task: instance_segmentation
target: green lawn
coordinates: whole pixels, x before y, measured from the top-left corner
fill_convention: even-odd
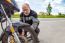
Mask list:
[[[20,18],[20,14],[15,14],[11,16],[14,18]]]
[[[38,15],[39,18],[65,18],[65,15]]]
[[[65,18],[65,15],[38,15],[38,18]],[[19,14],[15,14],[11,16],[14,18],[20,18],[20,15]]]

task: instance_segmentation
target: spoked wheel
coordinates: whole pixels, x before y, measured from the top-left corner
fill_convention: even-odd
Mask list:
[[[35,43],[39,43],[38,40],[37,34],[35,32],[30,26],[26,26],[22,27],[21,26],[17,29],[22,30],[24,30],[24,34],[26,34],[21,38],[23,39],[23,43]],[[23,34],[23,33],[22,32],[22,34]],[[25,41],[26,42],[24,42],[24,41]]]
[[[4,32],[2,35],[2,43],[7,43],[7,36]]]
[[[8,36],[4,33],[2,37],[2,43],[16,43],[13,35],[10,35]]]
[[[8,43],[16,43],[13,35],[10,35],[8,38]]]
[[[20,38],[21,43],[39,43],[38,40],[37,35],[33,29],[31,27],[27,26],[21,27],[21,26],[17,29],[21,29],[27,32],[26,33],[26,34],[22,36],[19,36],[18,34],[19,40]],[[6,34],[3,34],[2,39],[2,43],[17,43],[15,39],[13,38],[16,36],[11,35],[7,36]]]

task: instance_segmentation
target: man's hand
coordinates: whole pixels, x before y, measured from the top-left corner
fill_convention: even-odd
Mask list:
[[[35,23],[31,25],[31,28],[35,30],[37,28],[37,24]]]

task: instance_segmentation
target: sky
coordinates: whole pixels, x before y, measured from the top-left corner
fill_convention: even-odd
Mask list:
[[[47,10],[46,10],[49,3],[50,1],[52,8],[52,14],[58,14],[60,12],[64,14],[65,14],[65,0],[16,0],[17,3],[19,8],[20,8],[21,12],[23,10],[21,8],[23,3],[28,3],[30,6],[30,8],[38,13],[39,12],[47,12]]]

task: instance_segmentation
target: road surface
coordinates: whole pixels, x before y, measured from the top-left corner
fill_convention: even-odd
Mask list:
[[[40,23],[39,28],[40,28],[40,32],[39,37],[40,43],[65,43],[65,18],[43,18],[39,19]],[[17,21],[17,20],[16,19],[16,21]]]
[[[40,23],[39,27],[40,29],[39,40],[40,38],[40,43],[65,43],[65,19],[61,18],[62,19],[56,19],[58,18],[52,19],[54,18],[49,19],[45,18],[47,19],[40,19]]]

